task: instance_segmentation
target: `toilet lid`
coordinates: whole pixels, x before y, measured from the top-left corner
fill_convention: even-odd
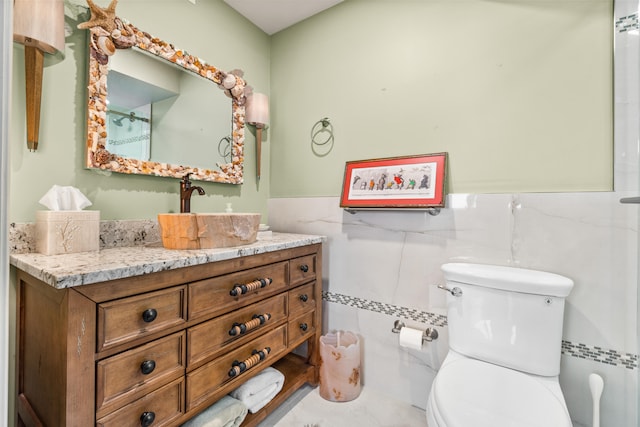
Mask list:
[[[549,386],[553,381],[547,378],[534,376],[472,359],[460,359],[446,365],[438,372],[433,384],[433,403],[436,407],[439,416],[447,427],[490,426],[512,427],[571,426],[571,422],[558,385],[555,393]]]

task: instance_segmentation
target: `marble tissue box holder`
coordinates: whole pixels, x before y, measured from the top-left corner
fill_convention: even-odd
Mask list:
[[[75,211],[36,211],[36,251],[46,255],[50,255],[94,251],[99,251],[99,233],[100,211],[90,211],[79,210]]]

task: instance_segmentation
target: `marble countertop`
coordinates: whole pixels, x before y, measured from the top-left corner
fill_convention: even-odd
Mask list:
[[[260,240],[248,245],[224,248],[196,250],[169,250],[162,247],[144,246],[124,247],[105,249],[99,251],[56,255],[45,255],[38,253],[10,254],[10,264],[21,270],[54,287],[59,289],[90,284],[168,270],[276,251],[319,243],[325,240],[324,236],[281,233],[273,233],[270,239]]]

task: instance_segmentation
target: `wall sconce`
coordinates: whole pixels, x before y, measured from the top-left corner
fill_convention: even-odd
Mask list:
[[[58,52],[64,52],[65,44],[64,21],[64,5],[63,0],[14,0],[14,41],[25,45],[26,105],[27,127],[27,145],[30,151],[36,151],[38,147],[41,99],[44,58],[44,53],[54,54]]]
[[[268,97],[264,94],[258,93],[254,93],[247,98],[246,107],[246,122],[256,127],[256,139],[257,161],[257,179],[260,180],[261,170],[261,155],[262,133],[262,129],[267,127],[269,122],[269,108]]]

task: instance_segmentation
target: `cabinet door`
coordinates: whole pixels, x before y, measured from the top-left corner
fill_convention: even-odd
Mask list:
[[[311,283],[306,285],[301,286],[289,291],[289,312],[290,316],[297,315],[315,309],[316,305],[315,290],[315,283]]]
[[[165,330],[171,327],[186,323],[186,286],[179,286],[171,288],[98,304],[98,336],[97,347],[98,352]]]
[[[310,311],[300,316],[290,319],[288,326],[288,344],[289,348],[293,348],[300,344],[305,340],[310,337],[316,332],[315,315],[315,311]]]
[[[202,323],[188,329],[187,335],[188,339],[188,363],[189,369],[195,364],[218,355],[222,352],[226,352],[271,329],[275,325],[281,324],[287,319],[287,294],[283,293],[227,314]]]
[[[182,377],[154,391],[118,410],[98,420],[96,424],[99,427],[139,427],[142,425],[147,425],[155,427],[175,425],[174,421],[184,414],[184,378]]]
[[[290,260],[290,286],[295,286],[310,281],[316,277],[317,261],[316,254],[295,258]]]
[[[275,360],[286,351],[286,324],[285,324],[218,358],[187,374],[187,410],[194,408],[206,400],[216,398],[221,387],[229,385],[231,387],[226,389],[227,394],[232,388],[232,384],[240,385],[249,376],[263,367],[271,364],[271,360]],[[261,361],[257,361],[253,364],[249,363],[247,369],[231,376],[230,371],[236,366],[236,362],[243,362],[252,358],[257,359],[256,351],[261,351],[269,347],[269,354]]]
[[[258,301],[287,289],[288,281],[287,268],[289,264],[285,261],[212,278],[194,282],[189,285],[189,321],[195,320],[204,317],[222,314]],[[265,283],[263,287],[261,280]]]
[[[97,378],[96,403],[99,417],[128,402],[145,394],[150,390],[164,383],[184,375],[186,366],[185,361],[185,332],[184,331],[151,342],[147,344],[105,359],[98,362],[96,373]]]

